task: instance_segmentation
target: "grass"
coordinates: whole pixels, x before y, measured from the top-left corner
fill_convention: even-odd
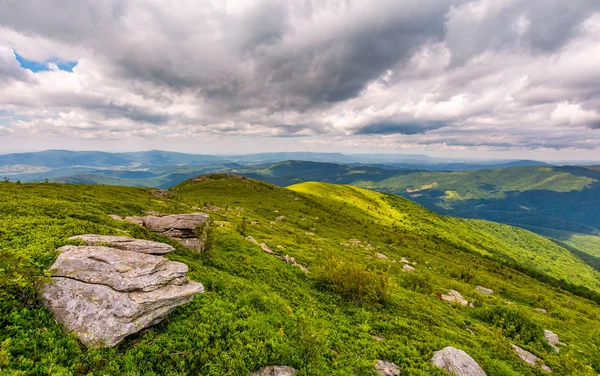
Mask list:
[[[465,350],[491,375],[542,375],[516,357],[509,344],[513,342],[541,356],[557,375],[596,375],[600,370],[600,306],[554,283],[561,278],[568,278],[575,286],[588,285],[587,291],[594,291],[594,270],[567,257],[567,250],[530,232],[496,224],[440,216],[401,198],[351,187],[317,183],[303,183],[286,189],[253,180],[217,176],[197,182],[187,181],[171,190],[172,199],[157,199],[148,189],[76,185],[0,183],[0,280],[3,285],[0,301],[0,374],[42,374],[245,375],[268,364],[289,364],[301,375],[375,375],[373,366],[377,358],[396,362],[406,375],[444,375],[428,362],[433,352],[449,345]],[[205,284],[206,293],[170,314],[163,322],[131,337],[113,349],[87,350],[71,335],[64,333],[37,299],[34,288],[56,256],[55,248],[66,243],[69,236],[84,233],[121,234],[170,242],[135,225],[110,219],[107,214],[138,215],[150,210],[168,213],[193,212],[208,202],[222,209],[211,213],[213,224],[211,251],[200,255],[172,243],[177,250],[166,257],[190,265],[189,277]],[[240,235],[240,223],[246,223],[245,232],[283,256],[288,254],[312,271],[308,274],[266,253]],[[476,308],[460,307],[438,300],[436,294],[451,289],[461,292]],[[568,346],[556,355],[540,336],[543,328],[555,331]],[[417,263],[413,273],[402,272],[402,256]],[[484,297],[474,290],[478,284],[494,289],[496,294]],[[541,258],[533,264],[518,258],[519,254]],[[546,316],[533,310],[538,307],[549,310]],[[578,276],[568,274],[568,268],[576,268]],[[376,258],[378,252],[387,255],[387,260]]]

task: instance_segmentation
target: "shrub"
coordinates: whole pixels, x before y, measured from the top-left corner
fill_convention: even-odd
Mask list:
[[[481,318],[485,321],[493,325],[502,329],[503,335],[526,344],[532,342],[542,342],[543,336],[543,330],[541,326],[523,315],[519,311],[503,306],[497,306],[484,310],[481,315]]]
[[[370,270],[364,265],[348,261],[343,261],[333,257],[329,257],[315,266],[314,271],[320,286],[335,292],[339,294],[348,300],[360,304],[381,304],[385,303],[389,296],[389,280],[386,273],[380,273]]]

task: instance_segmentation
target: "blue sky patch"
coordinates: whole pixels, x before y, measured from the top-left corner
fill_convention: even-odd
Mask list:
[[[41,71],[48,71],[50,70],[48,66],[49,63],[55,63],[59,69],[68,72],[72,72],[74,67],[77,65],[78,61],[66,61],[54,58],[50,59],[40,62],[26,59],[15,51],[14,52],[17,60],[22,68],[30,70],[35,73]]]

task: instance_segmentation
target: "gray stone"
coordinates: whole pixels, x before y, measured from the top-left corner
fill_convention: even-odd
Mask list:
[[[167,244],[163,243],[140,239],[134,239],[129,237],[121,236],[96,235],[92,234],[87,234],[85,235],[79,235],[68,238],[71,239],[78,239],[83,241],[89,245],[104,245],[127,251],[151,254],[164,254],[173,251],[173,247]]]
[[[204,292],[202,284],[189,281],[185,275],[189,267],[182,263],[170,261],[160,256],[101,246],[64,246],[59,249],[61,252],[50,270],[52,276],[50,281],[43,286],[42,296],[45,304],[54,315],[55,320],[63,325],[66,330],[74,332],[85,346],[90,348],[111,347],[117,344],[126,336],[137,332],[146,327],[157,323],[176,307],[192,300],[195,295]]]
[[[259,371],[250,372],[249,376],[295,376],[296,374],[295,370],[291,367],[287,366],[268,366]]]
[[[534,310],[537,312],[544,314],[547,314],[547,310],[542,308],[535,308]]]
[[[377,360],[377,361],[374,367],[377,372],[382,376],[400,376],[401,374],[400,368],[395,364],[391,362],[381,360]]]
[[[387,256],[381,253],[377,253],[376,256],[376,257],[380,259],[385,260],[387,259]]]
[[[260,246],[263,251],[267,253],[271,254],[275,253],[264,243],[260,243]]]
[[[118,215],[113,214],[109,214],[108,216],[113,219],[118,221],[122,221],[123,219]]]
[[[447,295],[443,294],[440,296],[442,300],[457,303],[463,306],[467,306],[468,302],[460,293],[455,290],[450,290]]]
[[[557,345],[564,345],[564,343],[560,342],[558,335],[549,330],[544,330],[544,336],[547,341],[551,347],[552,347],[555,352],[560,352],[559,346],[558,348]]]
[[[479,293],[487,295],[491,295],[495,292],[491,289],[480,286],[477,286],[476,289]]]
[[[196,213],[192,214],[177,214],[161,216],[150,215],[143,217],[126,217],[125,220],[140,224],[145,227],[150,231],[160,234],[178,242],[184,246],[191,249],[202,251],[206,237],[206,229],[209,224],[209,216],[204,213]]]
[[[512,345],[514,350],[518,357],[527,363],[533,366],[538,367],[544,371],[549,372],[553,371],[546,365],[542,359],[531,353],[513,344]]]
[[[433,365],[457,376],[486,376],[486,374],[476,361],[470,357],[467,353],[462,350],[451,347],[447,347],[439,351],[434,352],[431,361]]]
[[[258,241],[257,241],[251,236],[247,236],[246,239],[252,243],[258,245],[259,245]]]

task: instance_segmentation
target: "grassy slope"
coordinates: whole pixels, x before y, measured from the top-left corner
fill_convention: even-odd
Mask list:
[[[397,176],[378,182],[363,182],[357,185],[367,188],[382,189],[398,192],[409,190],[425,190],[435,187],[442,190],[456,192],[461,199],[501,198],[505,197],[507,192],[519,192],[535,190],[547,190],[558,192],[580,191],[598,180],[591,177],[578,175],[553,167],[526,166],[501,169],[477,170],[454,172],[424,172],[414,173],[407,176]]]
[[[41,184],[30,185],[0,184],[0,248],[3,288],[0,303],[0,373],[12,374],[19,369],[28,374],[178,374],[241,375],[267,364],[289,364],[299,369],[299,375],[373,375],[374,359],[388,359],[402,366],[406,375],[443,375],[428,364],[432,352],[450,344],[465,350],[491,375],[540,375],[538,371],[522,363],[512,352],[509,342],[516,342],[542,356],[557,374],[592,375],[600,371],[600,306],[540,282],[480,254],[487,253],[493,258],[513,251],[513,247],[551,247],[542,239],[519,229],[513,239],[498,239],[514,231],[506,226],[440,217],[406,200],[349,187],[307,183],[285,189],[250,180],[219,180],[194,183],[187,182],[174,189],[175,200],[156,199],[148,190],[135,188]],[[148,209],[164,212],[190,212],[207,202],[228,209],[210,213],[215,223],[213,251],[201,256],[177,246],[177,251],[167,257],[190,265],[189,277],[204,283],[208,291],[188,305],[176,309],[166,320],[112,349],[86,351],[72,336],[64,334],[45,309],[29,294],[31,277],[51,264],[57,248],[71,235],[90,232],[117,234],[127,231],[135,237],[160,239],[135,225],[112,220],[106,214],[137,215]],[[391,295],[384,305],[359,306],[322,287],[314,277],[320,262],[331,256],[358,263],[390,277]],[[556,355],[538,338],[527,341],[495,328],[484,313],[504,306],[523,320],[557,332],[569,346]],[[289,254],[314,271],[307,275],[260,250],[237,232],[243,218],[259,223],[247,226],[246,232],[283,255]],[[477,308],[454,307],[436,299],[435,292],[455,288],[477,304]],[[415,274],[403,273],[396,262],[402,256],[418,262]],[[480,284],[497,290],[494,296],[479,296],[473,288]],[[361,239],[363,247],[342,247],[340,243]],[[546,307],[548,316],[533,312],[533,307]],[[374,258],[376,251],[388,255],[388,261]],[[280,214],[287,218],[270,225]],[[516,306],[506,306],[505,300],[515,301]],[[474,331],[474,336],[465,329],[467,324]],[[378,342],[371,335],[386,337]]]

